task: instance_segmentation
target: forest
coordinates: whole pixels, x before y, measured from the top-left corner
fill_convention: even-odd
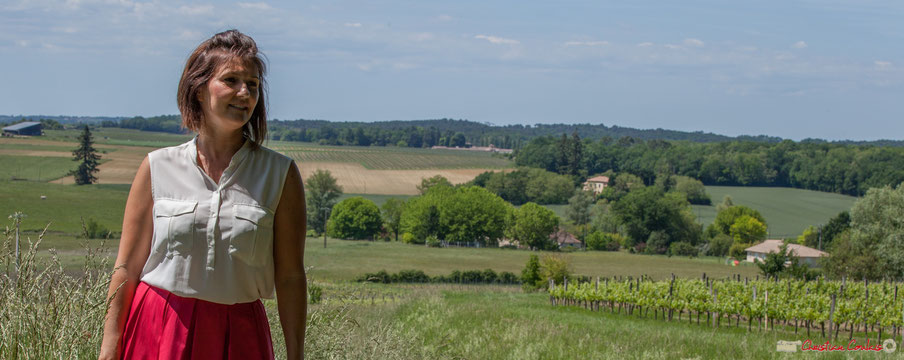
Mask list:
[[[707,185],[760,186],[773,186],[790,187],[860,196],[870,188],[900,184],[904,179],[904,149],[897,147],[885,147],[869,145],[854,145],[820,142],[795,142],[787,139],[777,143],[746,141],[730,141],[714,143],[697,143],[685,141],[643,140],[627,137],[616,139],[605,137],[599,140],[581,139],[576,133],[569,137],[564,134],[558,138],[549,136],[536,138],[514,153],[516,165],[539,168],[580,178],[609,171],[618,173],[625,172],[639,176],[647,184],[653,184],[660,175],[680,175],[698,179]]]

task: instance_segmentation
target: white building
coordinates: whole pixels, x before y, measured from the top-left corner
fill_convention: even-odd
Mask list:
[[[821,257],[826,257],[830,255],[825,252],[805,246],[797,244],[787,244],[787,253],[800,259],[802,263],[812,266],[818,266],[818,259]],[[760,261],[764,263],[767,253],[777,253],[783,243],[783,240],[776,240],[768,240],[745,249],[747,253],[747,257],[746,261],[751,262]]]

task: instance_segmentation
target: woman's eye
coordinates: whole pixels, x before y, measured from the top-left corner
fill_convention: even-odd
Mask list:
[[[236,79],[232,77],[228,77],[223,80],[223,81],[231,84],[236,82]]]
[[[254,88],[258,87],[258,83],[254,82],[251,82],[247,83],[247,85],[249,88]]]

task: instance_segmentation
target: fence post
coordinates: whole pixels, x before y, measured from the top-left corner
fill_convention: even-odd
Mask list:
[[[550,299],[551,303],[553,306],[557,305],[557,302],[555,298],[552,293],[551,291],[550,294]],[[549,286],[550,290],[553,290],[555,287],[555,283],[554,279],[549,279]]]
[[[831,302],[829,318],[829,330],[830,338],[832,333],[833,328],[837,328],[837,325],[835,325],[834,320],[834,313],[836,305],[836,299],[837,295],[832,293],[831,298]]]
[[[717,320],[719,316],[719,314],[716,308],[717,303],[718,305],[717,291],[715,288],[711,288],[712,290],[713,302],[714,306],[713,317],[713,322],[712,326],[716,328]]]

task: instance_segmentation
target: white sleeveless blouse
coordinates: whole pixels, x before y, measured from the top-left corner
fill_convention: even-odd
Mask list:
[[[217,184],[197,165],[196,137],[185,144],[156,150],[148,154],[153,201],[154,228],[151,251],[141,275],[142,281],[180,296],[196,298],[216,303],[227,304],[250,302],[262,298],[272,298],[274,291],[273,228],[274,216],[292,160],[263,146],[253,150],[248,140],[235,155]]]

